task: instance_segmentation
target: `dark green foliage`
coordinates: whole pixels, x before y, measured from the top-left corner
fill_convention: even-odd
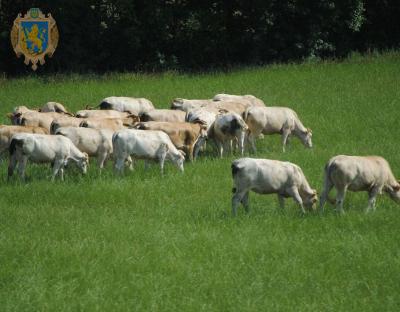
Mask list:
[[[355,49],[394,48],[399,47],[399,5],[397,1],[333,0],[309,1],[299,0],[269,1],[253,0],[215,1],[172,0],[162,1],[128,0],[49,0],[45,1],[1,0],[0,5],[0,71],[12,74],[31,71],[14,54],[10,44],[9,33],[13,21],[19,12],[24,13],[31,7],[39,7],[45,13],[51,13],[56,19],[60,33],[60,42],[55,54],[39,72],[53,72],[64,71],[85,72],[90,71],[103,72],[111,70],[116,71],[182,69],[206,69],[243,64],[256,64],[328,57],[340,57]]]

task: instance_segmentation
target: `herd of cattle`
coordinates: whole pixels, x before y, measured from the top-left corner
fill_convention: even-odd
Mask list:
[[[74,114],[68,112],[61,103],[49,102],[39,109],[30,109],[25,106],[18,106],[8,115],[13,125],[0,125],[0,156],[9,150],[8,178],[11,178],[16,167],[22,180],[25,176],[25,168],[28,160],[38,163],[53,163],[52,181],[58,173],[63,181],[64,166],[72,160],[86,174],[89,157],[96,157],[99,168],[102,169],[108,159],[113,158],[115,169],[121,174],[126,166],[132,169],[134,159],[144,159],[146,168],[150,159],[159,161],[162,174],[165,160],[172,161],[182,172],[185,158],[194,161],[206,146],[207,139],[214,142],[219,156],[223,157],[224,153],[238,149],[242,157],[246,148],[256,151],[255,140],[268,134],[281,134],[283,151],[291,135],[298,137],[306,147],[312,148],[312,131],[303,125],[295,111],[285,107],[266,107],[263,101],[251,95],[238,95],[218,94],[212,99],[200,100],[174,99],[170,109],[156,109],[150,101],[144,98],[110,97],[103,99],[97,107],[78,111]],[[240,202],[248,212],[249,206],[248,198],[250,190],[262,194],[277,194],[280,205],[284,206],[284,198],[291,197],[299,204],[304,214],[306,209],[315,208],[317,200],[317,191],[311,188],[300,167],[292,163],[265,159],[241,158],[232,162],[232,172],[234,183],[232,202],[232,212],[235,216]],[[386,160],[377,156],[364,157],[339,155],[330,159],[325,168],[324,186],[320,201],[320,206],[322,210],[332,188],[337,189],[336,204],[339,212],[343,212],[343,202],[346,191],[367,191],[369,195],[367,211],[374,209],[377,195],[385,191],[393,199],[400,203],[400,183],[395,178]]]

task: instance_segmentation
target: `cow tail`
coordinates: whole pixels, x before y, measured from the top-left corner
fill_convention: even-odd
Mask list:
[[[331,175],[334,169],[336,169],[336,165],[333,160],[333,162],[328,162],[325,167],[324,170],[325,177],[324,178],[324,189],[328,187],[329,184],[333,184],[332,180],[331,179]],[[331,198],[328,193],[327,196],[327,201],[334,205],[336,203],[335,199]]]

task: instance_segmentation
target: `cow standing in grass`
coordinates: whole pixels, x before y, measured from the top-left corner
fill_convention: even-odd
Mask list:
[[[332,188],[335,187],[337,191],[336,199],[337,211],[344,214],[343,204],[347,189],[354,192],[361,191],[367,191],[369,196],[368,205],[366,211],[375,210],[376,197],[383,192],[389,194],[390,198],[400,203],[400,181],[396,180],[387,161],[383,158],[378,156],[354,156],[338,155],[329,160],[325,167],[324,188],[321,195],[320,208],[322,210]]]
[[[314,207],[317,200],[317,194],[316,190],[312,189],[309,184],[300,167],[292,163],[275,160],[246,158],[241,158],[232,162],[232,173],[234,184],[232,202],[232,211],[233,215],[237,215],[237,208],[241,202],[246,211],[249,212],[249,191],[253,191],[260,194],[277,194],[281,208],[284,208],[284,198],[291,197],[298,203],[303,213],[306,213],[304,206],[309,209]]]
[[[252,146],[254,152],[256,152],[255,139],[261,134],[281,134],[282,140],[283,152],[285,152],[285,147],[289,140],[289,136],[293,134],[299,138],[306,147],[311,148],[312,146],[312,133],[311,129],[305,127],[300,120],[296,112],[289,108],[285,107],[249,107],[244,114],[244,119],[249,128],[248,140]]]
[[[25,170],[28,159],[29,160],[36,163],[53,163],[53,167],[52,182],[58,173],[60,173],[61,180],[64,180],[63,173],[64,166],[71,160],[75,162],[85,175],[86,173],[89,159],[87,154],[80,151],[72,142],[69,138],[62,136],[45,135],[41,134],[19,133],[12,137],[9,149],[10,153],[10,160],[8,170],[8,179],[12,176],[15,168],[18,164],[18,169],[21,179],[25,180]]]
[[[183,172],[184,170],[183,164],[185,159],[185,153],[177,149],[171,141],[168,135],[162,131],[161,131],[127,129],[118,131],[114,134],[112,140],[115,163],[115,169],[122,174],[125,162],[127,161],[129,156],[138,159],[145,159],[147,167],[147,160],[158,160],[160,164],[161,174],[163,174],[165,160],[167,159],[173,162],[177,166],[179,170]]]

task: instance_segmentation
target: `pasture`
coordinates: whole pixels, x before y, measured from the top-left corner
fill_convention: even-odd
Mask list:
[[[141,161],[133,172],[128,172],[122,177],[115,176],[110,162],[100,175],[94,159],[85,177],[72,166],[65,171],[65,182],[50,183],[50,166],[27,165],[28,183],[22,183],[16,178],[6,183],[7,160],[0,164],[0,311],[97,311],[333,311],[398,311],[400,304],[399,290],[400,284],[400,208],[386,196],[378,197],[376,213],[364,214],[368,196],[364,193],[348,193],[344,205],[346,215],[339,217],[327,203],[324,216],[314,212],[303,216],[292,200],[287,200],[285,210],[279,211],[277,197],[250,194],[251,213],[247,216],[241,208],[236,219],[231,216],[231,161],[240,156],[234,155],[219,160],[210,145],[195,164],[186,162],[184,175],[167,162],[164,178],[160,176],[158,164],[145,171]],[[253,94],[269,105],[287,106],[296,110],[305,126],[313,130],[313,149],[307,149],[294,137],[286,153],[281,152],[280,136],[269,136],[257,142],[258,153],[254,157],[288,160],[301,166],[311,186],[321,192],[324,166],[329,158],[337,154],[380,155],[388,160],[396,177],[400,178],[399,128],[400,108],[400,54],[393,52],[377,56],[355,56],[341,62],[323,62],[241,69],[228,73],[190,74],[167,73],[154,75],[134,74],[112,74],[105,76],[57,76],[0,80],[0,122],[8,123],[4,115],[18,105],[37,107],[48,101],[62,102],[71,112],[98,103],[102,98],[113,95],[147,97],[159,108],[168,108],[173,98],[211,98],[215,93]]]

